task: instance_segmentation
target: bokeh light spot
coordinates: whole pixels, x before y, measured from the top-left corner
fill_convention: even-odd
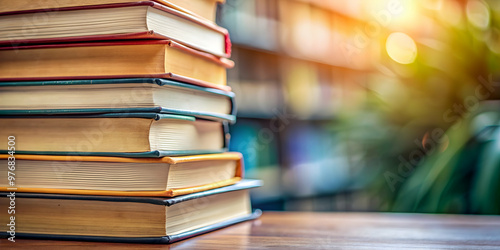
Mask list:
[[[387,40],[386,44],[386,48],[387,52],[391,59],[399,63],[404,64],[409,64],[414,62],[416,58],[417,54],[417,48],[416,44],[412,38],[406,34],[399,32],[394,33],[390,34]]]
[[[486,29],[489,25],[490,21],[490,14],[489,9],[486,3],[482,1],[478,0],[470,0],[467,4],[466,11],[469,22],[478,28],[482,29]]]

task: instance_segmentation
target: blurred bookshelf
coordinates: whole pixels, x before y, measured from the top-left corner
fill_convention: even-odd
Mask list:
[[[458,152],[468,152],[458,142],[441,141],[441,152],[425,155],[411,165],[418,174],[409,174],[398,180],[396,189],[387,178],[386,173],[398,173],[401,162],[423,148],[432,131],[444,131],[453,135],[454,124],[462,125],[460,136],[474,140],[474,136],[464,124],[479,124],[484,127],[488,120],[498,121],[498,106],[490,113],[478,111],[491,100],[498,100],[500,49],[500,3],[492,0],[427,0],[423,1],[361,0],[345,1],[327,0],[227,0],[225,6],[218,9],[217,23],[229,30],[233,43],[233,57],[237,66],[228,72],[228,81],[237,96],[238,122],[232,129],[231,149],[243,152],[247,160],[248,177],[265,180],[265,186],[253,195],[255,206],[270,210],[357,211],[399,211],[452,212],[491,211],[488,195],[474,195],[475,199],[481,200],[487,209],[470,209],[470,193],[459,185],[451,190],[442,190],[445,184],[452,185],[456,179],[463,177],[451,161],[439,166],[447,176],[442,179],[443,186],[432,182],[434,163],[442,161],[441,157],[461,157]],[[452,206],[441,196],[418,200],[415,187],[436,185],[432,192],[450,192],[457,197]],[[472,172],[497,158],[484,153],[480,156],[471,154],[469,167]],[[464,179],[472,182],[479,177],[472,175]],[[499,175],[485,176],[487,183]],[[486,96],[478,95],[477,89],[481,87]],[[500,207],[497,199],[494,207]]]
[[[370,211],[377,207],[376,200],[361,191],[367,181],[360,178],[363,164],[356,162],[360,157],[340,143],[334,128],[336,118],[340,111],[347,112],[364,104],[366,97],[365,79],[373,69],[370,61],[378,58],[380,44],[374,43],[362,48],[356,48],[355,54],[349,51],[355,31],[350,27],[366,25],[360,14],[360,4],[351,4],[347,1],[250,0],[249,0],[227,0],[226,4],[218,9],[217,23],[229,30],[233,42],[232,57],[237,67],[228,71],[228,82],[237,96],[238,122],[231,127],[231,138],[230,149],[244,154],[247,178],[264,179],[264,187],[254,191],[252,198],[255,207],[270,210],[345,210]],[[343,207],[347,204],[354,204],[352,208]]]

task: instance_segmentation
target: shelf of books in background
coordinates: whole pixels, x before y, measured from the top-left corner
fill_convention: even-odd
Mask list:
[[[310,198],[349,192],[361,186],[355,178],[362,164],[356,161],[360,154],[339,142],[335,128],[336,117],[347,114],[364,103],[366,95],[364,73],[371,71],[371,62],[378,57],[378,41],[356,43],[356,27],[364,28],[365,22],[360,17],[360,4],[352,4],[348,1],[250,0],[228,0],[226,4],[220,7],[217,22],[229,30],[233,43],[233,53],[236,67],[228,71],[228,83],[239,97],[237,103],[239,122],[231,127],[232,135],[231,146],[233,150],[241,151],[245,157],[249,176],[266,179],[266,186],[255,191],[253,198],[257,207],[273,209],[309,210],[315,208],[304,202],[296,203],[296,199],[306,200]],[[318,209],[343,209],[343,206],[320,205]],[[359,210],[367,209],[360,205]]]
[[[234,94],[226,84],[226,70],[235,64],[229,59],[231,45],[226,30],[213,23],[217,0],[126,1],[122,0],[86,1],[59,0],[31,3],[31,1],[1,1],[0,29],[0,142],[0,192],[16,192],[15,226],[6,227],[12,219],[6,212],[0,215],[2,235],[10,238],[21,237],[129,242],[170,243],[257,217],[261,212],[252,212],[248,189],[260,186],[259,180],[244,180],[241,153],[227,152],[229,136],[226,125],[235,122]],[[9,197],[2,193],[0,207],[9,207]]]

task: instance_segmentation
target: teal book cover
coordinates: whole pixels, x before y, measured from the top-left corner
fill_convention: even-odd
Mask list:
[[[213,88],[209,88],[161,78],[126,78],[124,79],[98,79],[76,80],[39,81],[0,82],[0,115],[6,116],[57,115],[81,114],[128,113],[159,113],[191,116],[211,120],[226,121],[233,124],[236,120],[236,110],[233,92]]]

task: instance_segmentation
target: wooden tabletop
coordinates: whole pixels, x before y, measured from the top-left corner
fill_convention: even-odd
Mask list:
[[[53,241],[18,239],[14,244],[4,239],[0,240],[0,249],[54,249],[58,247],[62,249],[72,248],[91,249],[228,249],[285,249],[289,248],[310,249],[402,249],[406,248],[415,249],[500,249],[500,216],[433,215],[415,214],[359,213],[306,213],[284,212],[265,212],[259,220],[243,223],[207,234],[170,245],[152,245],[84,242],[70,241]]]

